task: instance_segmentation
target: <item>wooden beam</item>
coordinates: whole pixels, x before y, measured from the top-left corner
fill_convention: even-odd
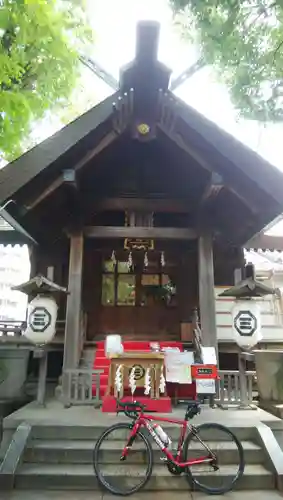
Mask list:
[[[77,368],[79,360],[80,329],[82,290],[83,255],[84,238],[82,232],[71,234],[70,239],[69,274],[68,283],[68,290],[66,315],[65,334],[64,351],[63,370]]]
[[[83,198],[80,191],[77,179],[76,171],[73,169],[69,169],[63,171],[62,175],[64,180],[63,182],[62,189],[64,190],[65,198],[66,209],[68,213],[70,218],[72,218],[73,222],[76,223],[77,227],[81,227],[81,223],[83,210]]]
[[[214,172],[211,175],[210,181],[209,182],[206,186],[201,198],[200,204],[202,207],[208,203],[206,202],[209,202],[215,199],[223,188],[224,188],[224,184],[222,176]]]
[[[77,189],[78,186],[77,185],[76,173],[75,169],[66,169],[62,171],[63,183],[69,186],[74,187]]]
[[[249,249],[258,249],[275,251],[283,251],[283,237],[277,236],[272,236],[264,234],[259,234],[247,242],[244,246],[244,248]]]
[[[215,348],[217,353],[217,339],[216,316],[215,307],[214,284],[213,246],[212,235],[208,231],[202,233],[198,241],[198,262],[199,284],[199,302],[202,338],[202,342],[203,346],[211,346]]]
[[[99,143],[96,147],[89,151],[85,155],[72,169],[76,172],[80,170],[90,161],[112,143],[117,137],[117,133],[113,131],[105,136]],[[63,173],[56,179],[43,191],[37,197],[30,201],[25,205],[27,211],[34,209],[35,207],[49,196],[62,185],[65,181]]]
[[[185,142],[182,136],[178,131],[174,133],[170,132],[163,125],[159,124],[159,128],[174,142],[182,149],[186,152],[204,169],[212,174],[214,173],[213,167],[192,147]],[[241,202],[247,206],[252,213],[257,214],[259,210],[258,211],[258,206],[256,206],[250,196],[246,197],[232,186],[231,187],[231,183],[227,183],[227,180],[225,180],[225,187],[237,197]]]
[[[192,240],[197,238],[196,230],[189,228],[147,227],[129,227],[107,226],[86,226],[83,231],[85,237],[90,238],[126,238],[159,239],[166,240],[170,239],[179,240]]]
[[[189,200],[166,199],[166,198],[161,199],[157,198],[135,198],[119,197],[117,198],[107,198],[98,200],[93,202],[93,209],[97,211],[119,211],[130,210],[144,212],[152,212],[159,213],[157,212],[170,213],[189,213],[191,208]]]

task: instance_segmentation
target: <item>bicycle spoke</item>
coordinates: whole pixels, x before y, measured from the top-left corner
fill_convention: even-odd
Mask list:
[[[242,446],[232,433],[226,428],[217,424],[204,424],[197,427],[198,430],[197,435],[190,434],[184,445],[184,454],[186,457],[186,461],[191,460],[196,460],[201,457],[210,456],[204,444],[209,447],[216,460],[212,463],[206,463],[193,465],[189,468],[188,473],[189,479],[197,489],[210,493],[222,493],[230,491],[243,474],[244,467],[243,452]]]
[[[152,464],[152,460],[151,451],[149,451],[149,444],[145,437],[138,432],[125,460],[121,461],[122,452],[126,444],[131,431],[130,425],[124,424],[117,424],[105,432],[97,443],[94,454],[94,468],[100,482],[107,490],[115,494],[128,495],[138,491],[148,480],[151,474]]]

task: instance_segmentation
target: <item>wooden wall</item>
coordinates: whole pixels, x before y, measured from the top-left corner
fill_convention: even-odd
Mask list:
[[[197,301],[197,276],[196,253],[189,254],[180,261],[180,255],[176,254],[176,268],[177,304],[173,307],[164,305],[132,306],[101,306],[101,294],[102,260],[101,254],[89,241],[85,248],[83,294],[83,304],[88,317],[88,325],[87,336],[88,340],[103,339],[106,333],[120,333],[125,339],[144,340],[142,339],[163,340],[180,339],[180,326],[182,321],[187,321],[192,309]]]
[[[197,243],[189,248],[183,247],[178,243],[170,249],[171,258],[175,259],[175,279],[177,287],[177,307],[168,307],[164,305],[140,306],[101,306],[102,252],[97,249],[98,243],[93,240],[85,241],[84,256],[83,293],[82,302],[84,310],[87,314],[88,322],[87,336],[88,340],[96,340],[103,339],[106,333],[121,333],[124,338],[140,340],[145,339],[159,340],[180,339],[180,332],[181,322],[189,322],[193,308],[198,307],[198,282]],[[55,269],[54,278],[57,284],[68,287],[68,244],[62,248],[55,252],[43,251],[39,248],[36,253],[36,262],[35,269],[36,273],[46,274],[47,267],[53,265]],[[241,265],[242,254],[239,250],[216,247],[214,250],[215,286],[233,285],[233,270]],[[65,319],[66,303],[66,296],[60,296],[58,319]]]

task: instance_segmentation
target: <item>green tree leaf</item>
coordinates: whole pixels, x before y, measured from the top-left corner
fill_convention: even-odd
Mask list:
[[[201,57],[218,72],[219,78],[229,89],[234,107],[238,109],[241,115],[249,119],[279,122],[283,121],[283,2],[279,0],[275,1],[269,0],[170,0],[175,13],[177,22],[182,28],[183,35],[200,47]]]
[[[72,0],[2,0],[0,7],[0,150],[4,158],[10,160],[20,155],[23,149],[23,145],[30,131],[32,123],[42,118],[47,110],[57,109],[65,106],[80,76],[80,64],[78,55],[86,45],[93,42],[93,34],[88,26],[84,9],[84,1]]]

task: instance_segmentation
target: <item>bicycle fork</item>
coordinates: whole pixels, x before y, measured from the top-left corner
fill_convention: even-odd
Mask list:
[[[128,453],[132,446],[136,437],[136,435],[139,427],[136,423],[134,426],[129,438],[127,444],[124,448],[122,452],[122,454],[120,458],[120,461],[125,461],[127,457]]]

